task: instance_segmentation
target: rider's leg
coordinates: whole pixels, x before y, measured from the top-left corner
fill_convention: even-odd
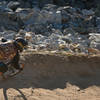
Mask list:
[[[0,77],[1,75],[2,79],[6,79],[5,75],[1,72],[0,73]]]
[[[24,66],[22,65],[20,66],[19,62],[20,56],[18,52],[17,53],[15,57],[14,57],[11,63],[11,67],[12,66],[16,69],[20,71],[21,69],[22,71]]]
[[[7,78],[4,76],[5,71],[6,73],[8,69],[7,65],[2,62],[0,62],[0,75],[2,78],[3,79]]]

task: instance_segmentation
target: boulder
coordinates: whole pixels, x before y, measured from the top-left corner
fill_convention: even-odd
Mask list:
[[[15,37],[17,33],[14,31],[10,30],[8,31],[0,32],[0,37],[3,37],[8,40],[12,40],[16,38]]]
[[[83,15],[86,16],[91,16],[95,14],[95,13],[92,9],[88,10],[87,9],[83,9],[82,12]]]
[[[14,11],[20,6],[20,2],[18,2],[10,1],[7,6],[9,8],[13,10]]]
[[[90,35],[89,39],[90,41],[90,46],[91,48],[95,48],[100,50],[100,34],[96,33],[92,33],[88,34]]]

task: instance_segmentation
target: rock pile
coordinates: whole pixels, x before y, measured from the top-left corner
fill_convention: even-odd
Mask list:
[[[30,48],[35,49],[42,50],[40,49],[53,50],[63,50],[73,52],[82,52],[87,53],[88,48],[92,48],[99,49],[100,51],[100,17],[99,10],[100,8],[98,4],[100,2],[97,0],[81,0],[77,1],[73,0],[0,0],[0,36],[9,39],[14,39],[17,37],[21,37],[26,38],[29,42],[29,44]],[[95,6],[92,5],[95,3]]]

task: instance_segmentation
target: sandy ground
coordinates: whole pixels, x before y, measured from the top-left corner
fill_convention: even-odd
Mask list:
[[[25,63],[25,68],[22,73],[14,77],[4,81],[0,81],[0,100],[100,100],[100,57],[94,56],[95,57],[80,56],[76,56],[66,55],[66,56],[47,54],[36,54],[32,53],[30,54],[25,54],[24,60],[23,60]]]

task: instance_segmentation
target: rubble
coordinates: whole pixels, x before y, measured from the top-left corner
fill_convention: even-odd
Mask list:
[[[91,42],[90,41],[90,46],[91,48],[95,48],[100,50],[100,34],[96,33],[91,33],[88,35],[90,35],[89,39]]]
[[[76,52],[87,52],[88,48],[91,48],[100,49],[100,40],[99,42],[100,35],[99,37],[100,29],[100,19],[98,15],[97,17],[97,9],[100,9],[91,6],[94,2],[98,8],[98,6],[97,1],[93,2],[93,3],[89,1],[85,0],[76,1],[72,0],[57,0],[59,1],[53,0],[28,0],[30,1],[24,0],[0,0],[0,36],[9,39],[14,39],[17,37],[22,37],[28,40],[29,42],[29,46],[34,49],[43,50],[41,49],[56,50],[60,50]],[[87,4],[90,4],[88,8]]]

